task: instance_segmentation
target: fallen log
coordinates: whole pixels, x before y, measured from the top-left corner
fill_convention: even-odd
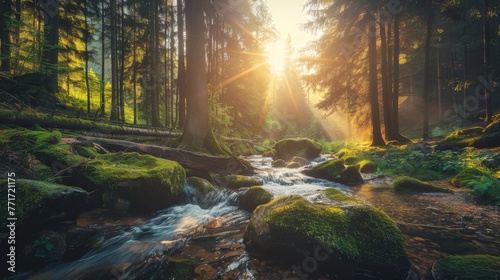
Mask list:
[[[120,151],[127,152],[136,152],[140,154],[148,154],[153,156],[170,160],[177,162],[185,168],[194,169],[194,170],[214,172],[216,173],[233,175],[238,174],[254,174],[254,167],[247,161],[241,158],[204,155],[185,150],[168,147],[152,145],[141,144],[128,141],[90,137],[78,138],[82,143],[83,141],[87,146],[89,142],[100,145],[102,147],[111,152],[116,152]]]

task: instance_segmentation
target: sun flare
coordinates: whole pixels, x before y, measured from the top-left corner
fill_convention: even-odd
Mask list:
[[[271,69],[274,74],[279,76],[283,73],[285,66],[285,61],[284,44],[280,41],[276,42],[274,42],[270,44],[266,47],[266,54],[267,60]]]

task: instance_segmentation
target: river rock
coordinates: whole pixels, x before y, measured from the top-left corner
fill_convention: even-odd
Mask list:
[[[423,182],[414,178],[406,176],[399,176],[394,180],[393,184],[393,188],[396,193],[403,194],[411,194],[425,192],[452,192],[448,189],[434,186],[428,183]]]
[[[237,189],[249,187],[254,186],[259,186],[264,185],[262,181],[254,178],[241,175],[229,175],[225,176],[219,176],[215,178],[218,183],[221,187],[232,189]]]
[[[196,190],[203,196],[204,196],[208,193],[215,190],[214,186],[207,180],[199,177],[193,176],[186,179],[186,183],[191,186]]]
[[[15,195],[14,215],[17,219],[16,224],[20,227],[33,229],[70,218],[74,218],[88,207],[89,196],[87,192],[79,188],[32,180],[19,179],[15,181],[15,193],[8,192],[7,184],[7,180],[0,180],[0,184],[3,186],[0,191],[1,197],[5,199],[0,200],[0,207],[5,210],[0,213],[0,217],[3,229],[5,227],[8,217],[7,206],[7,199],[8,195]]]
[[[339,160],[333,159],[318,164],[312,167],[304,169],[302,173],[309,176],[329,180],[335,182],[351,185],[360,184],[364,182],[358,170],[355,166],[351,166],[345,167],[343,161]]]
[[[277,142],[274,147],[275,153],[272,159],[281,159],[287,162],[291,160],[296,156],[304,158],[308,160],[312,160],[320,155],[322,149],[321,145],[314,141],[306,138],[287,138],[289,139],[284,139]]]
[[[258,253],[264,256],[295,264],[309,265],[305,268],[310,272],[310,266],[317,265],[317,272],[337,275],[339,279],[405,279],[409,268],[409,264],[404,247],[404,239],[396,224],[383,212],[373,207],[365,205],[357,205],[345,207],[337,207],[313,205],[300,196],[288,196],[275,199],[269,203],[258,207],[252,214],[249,225],[244,236],[244,241],[247,249],[251,254]],[[301,270],[305,277],[311,276],[305,270]]]
[[[272,195],[261,187],[257,186],[254,186],[249,189],[242,195],[239,198],[239,205],[241,208],[250,212],[254,211],[259,205],[265,204],[271,201],[272,197]]]
[[[454,280],[477,279],[497,279],[500,275],[500,257],[487,255],[468,255],[464,256],[449,256],[442,259],[435,263],[432,268],[432,274],[436,280],[454,279]]]

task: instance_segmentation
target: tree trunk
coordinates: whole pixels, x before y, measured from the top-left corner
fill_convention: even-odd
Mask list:
[[[217,154],[222,154],[224,153],[216,141],[209,124],[208,97],[206,79],[205,34],[206,28],[204,18],[204,5],[208,4],[208,1],[186,1],[185,6],[187,41],[186,39],[187,61],[187,68],[185,80],[190,82],[186,84],[187,102],[188,106],[186,123],[182,140],[181,146],[190,149],[204,151]]]
[[[101,52],[101,73],[100,94],[100,111],[101,117],[105,117],[105,53],[106,49],[105,44],[105,8],[104,4],[105,0],[102,0],[101,5],[101,35],[102,39]]]
[[[429,102],[430,80],[430,50],[431,46],[432,26],[432,0],[427,0],[427,25],[425,47],[424,70],[424,77],[423,100],[423,138],[424,140],[429,138]]]
[[[385,27],[385,22],[379,19],[379,30],[381,42],[381,55],[382,87],[383,107],[383,111],[385,131],[386,139],[389,140],[395,140],[395,139],[392,133],[393,132],[391,120],[391,98],[389,81],[387,47],[387,41]]]
[[[84,11],[85,31],[85,39],[84,37],[85,43],[84,41],[85,47],[85,80],[87,96],[87,116],[90,117],[91,105],[91,95],[89,83],[89,77],[88,73],[89,69],[89,56],[88,45],[90,38],[90,34],[88,26],[88,8],[87,1],[83,1],[84,3],[84,8],[83,6]]]
[[[120,24],[120,62],[119,91],[119,117],[121,122],[125,122],[125,102],[124,97],[125,99],[124,93],[125,59],[125,25],[124,20],[125,14],[124,5],[125,5],[124,1],[121,1]]]
[[[132,59],[132,64],[133,68],[132,68],[133,96],[133,116],[134,120],[133,122],[135,126],[137,123],[137,76],[136,55],[136,34],[137,28],[135,24],[134,24],[132,28],[133,28],[133,40],[132,50],[133,54]],[[133,21],[136,22],[136,7],[134,2],[133,5],[133,12],[132,10],[133,16]]]
[[[392,126],[395,138],[399,142],[409,142],[410,140],[400,134],[399,127],[399,97],[400,75],[400,64],[399,60],[400,52],[400,43],[399,22],[400,20],[397,14],[394,19],[394,31],[393,66],[393,84],[391,117]]]
[[[153,0],[150,7],[150,62],[151,62],[149,75],[151,79],[151,84],[152,88],[151,93],[151,123],[153,127],[161,127],[161,124],[159,114],[159,106],[160,100],[159,95],[160,89],[159,85],[160,81],[159,76],[159,33],[158,3],[158,0]]]
[[[51,4],[55,2],[50,1],[50,2],[43,2],[44,18],[44,30],[45,42],[42,55],[42,66],[47,77],[47,90],[53,93],[58,91],[58,54],[59,54],[57,46],[59,42],[59,4],[53,5]]]
[[[115,121],[119,121],[119,107],[118,84],[118,72],[117,49],[117,34],[116,29],[117,25],[116,14],[117,5],[116,4],[116,0],[111,0],[110,4],[111,4],[110,10],[111,16],[110,30],[111,44],[111,80],[112,80],[111,84],[112,90],[111,111],[110,120]]]
[[[490,46],[490,21],[488,17],[489,4],[489,0],[483,0],[483,33],[484,53],[483,64],[484,71],[483,75],[486,82],[486,84],[482,86],[484,87],[484,91],[486,115],[486,121],[488,124],[492,122],[493,111],[492,100],[492,92],[487,91],[489,90],[492,91],[492,87],[491,82],[488,78],[490,69],[489,68]]]
[[[386,144],[382,136],[380,128],[380,120],[378,94],[377,71],[377,62],[376,39],[376,26],[372,24],[368,26],[369,32],[368,32],[369,72],[369,83],[370,103],[372,126],[372,146],[382,146]]]
[[[237,174],[253,174],[254,170],[253,166],[245,160],[231,157],[215,156],[206,155],[194,153],[190,151],[180,149],[161,146],[139,144],[127,141],[100,138],[86,137],[85,140],[99,145],[109,151],[116,152],[120,151],[135,152],[142,154],[148,154],[157,157],[175,161],[186,168],[202,171],[213,172],[232,175]]]
[[[10,46],[11,45],[10,38],[10,32],[11,28],[9,26],[10,23],[8,22],[11,17],[12,11],[12,0],[4,0],[0,5],[0,38],[1,42],[0,53],[0,57],[2,57],[1,62],[0,71],[4,72],[9,73],[11,69],[10,59],[11,55],[11,51]]]
[[[177,0],[177,8],[178,48],[178,79],[177,83],[178,87],[178,94],[179,110],[178,108],[179,120],[178,125],[182,128],[185,124],[185,113],[186,109],[185,98],[185,67],[184,44],[184,21],[183,14],[184,16],[183,5],[183,0]]]

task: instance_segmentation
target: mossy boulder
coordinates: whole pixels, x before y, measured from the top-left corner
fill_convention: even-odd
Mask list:
[[[411,194],[425,192],[452,192],[448,189],[434,186],[430,184],[426,183],[414,178],[406,176],[399,176],[394,180],[393,184],[393,188],[396,193],[405,194]]]
[[[215,178],[218,183],[221,187],[232,189],[249,188],[247,187],[258,186],[264,185],[262,181],[254,178],[241,175],[229,175],[225,176],[219,176]]]
[[[321,145],[314,141],[306,138],[287,138],[289,139],[284,139],[277,142],[274,147],[275,153],[272,159],[281,159],[287,162],[291,160],[296,156],[305,158],[309,160],[316,158],[320,155],[322,149]]]
[[[16,224],[21,228],[35,229],[50,224],[58,222],[64,219],[77,217],[77,215],[88,208],[89,196],[87,192],[79,188],[65,186],[63,185],[39,181],[20,179],[15,180],[15,193],[9,190],[8,180],[0,180],[1,187],[0,192],[2,199],[0,202],[0,207],[5,210],[1,212],[0,217],[3,230],[7,222],[8,215],[7,208],[7,198],[15,194],[15,216],[17,220]],[[13,186],[12,181],[10,186]]]
[[[361,173],[375,173],[377,170],[378,169],[378,165],[369,160],[362,160],[356,164],[356,166]]]
[[[468,186],[468,184],[473,181],[483,176],[487,176],[488,174],[478,169],[472,168],[468,168],[461,171],[457,174],[451,179],[450,183],[456,187],[463,188],[469,187]]]
[[[364,181],[360,173],[356,167],[354,166],[347,166],[345,169],[340,172],[340,182],[350,185],[360,184],[364,183]]]
[[[286,166],[286,168],[294,169],[302,167],[301,166],[301,164],[297,162],[293,161],[289,162]]]
[[[275,150],[271,149],[272,150],[269,150],[263,153],[262,156],[263,157],[273,157],[275,154]]]
[[[311,163],[310,160],[307,159],[302,157],[295,157],[290,161],[292,162],[296,162],[300,164],[302,166],[303,166],[307,165]]]
[[[272,195],[267,191],[261,187],[259,186],[254,186],[249,189],[242,195],[239,198],[239,204],[240,208],[250,212],[254,211],[257,207],[263,204],[265,204],[271,201],[272,197]]]
[[[352,185],[353,184],[359,184],[364,182],[358,170],[355,166],[351,166],[345,167],[342,160],[337,160],[333,159],[318,164],[310,168],[307,168],[302,171],[303,174],[313,177],[329,180],[335,182]]]
[[[199,192],[203,196],[210,192],[215,190],[214,186],[207,180],[199,177],[194,176],[186,179],[186,183],[191,186]]]
[[[318,265],[318,272],[328,273],[337,275],[339,279],[405,279],[409,266],[404,246],[404,239],[396,224],[383,212],[373,207],[364,205],[350,206],[346,208],[338,207],[313,205],[300,196],[288,196],[275,199],[268,203],[257,208],[252,214],[249,225],[244,236],[244,241],[247,249],[252,254],[257,253],[294,264],[301,264],[305,259],[313,258],[318,255],[322,256],[321,261],[317,261]]]
[[[155,211],[165,208],[175,203],[177,203],[181,194],[185,177],[185,171],[179,164],[175,162],[146,155],[141,155],[137,153],[129,153],[120,152],[100,155],[96,159],[88,161],[77,171],[78,175],[83,177],[100,190],[114,191],[119,198],[130,202],[130,212],[137,213],[143,213]]]
[[[333,160],[324,161],[310,168],[303,170],[302,173],[309,176],[328,180],[333,181],[339,181],[340,177],[340,172],[345,169],[344,164],[342,160],[337,160],[333,159]]]
[[[446,280],[450,279],[457,280],[467,280],[471,279],[480,280],[498,279],[500,276],[500,257],[487,255],[467,255],[465,256],[449,256],[442,259],[435,263],[432,268],[432,274],[436,280]]]
[[[272,167],[279,168],[286,167],[286,165],[287,165],[285,161],[281,159],[276,159],[278,160],[274,160],[272,164]]]

